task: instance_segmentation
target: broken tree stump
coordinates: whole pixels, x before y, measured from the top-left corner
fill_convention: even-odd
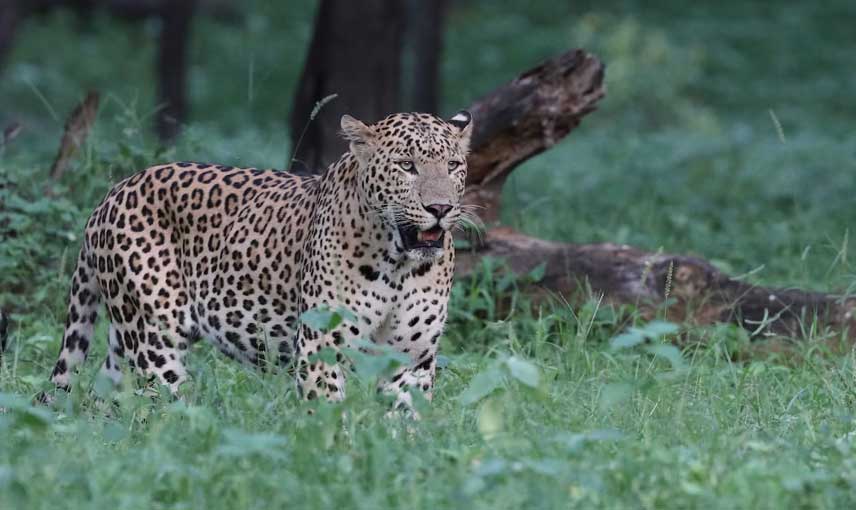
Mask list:
[[[517,165],[549,148],[569,134],[605,95],[604,66],[597,58],[581,50],[572,50],[536,66],[477,101],[469,109],[475,120],[472,151],[468,158],[467,190],[464,202],[482,207],[479,214],[488,226],[481,243],[471,248],[458,249],[456,275],[469,275],[485,256],[503,259],[510,270],[517,274],[527,274],[540,264],[545,263],[544,278],[524,289],[538,296],[559,294],[568,300],[591,291],[613,304],[631,304],[650,314],[671,297],[676,302],[665,308],[668,319],[699,324],[733,322],[754,333],[800,337],[815,319],[830,332],[852,339],[856,338],[856,298],[792,289],[776,289],[753,285],[723,274],[707,261],[694,257],[648,252],[624,245],[608,244],[570,244],[537,239],[498,224],[502,185]]]
[[[50,181],[55,182],[61,178],[72,158],[84,143],[95,121],[99,106],[99,92],[89,91],[84,99],[72,112],[65,123],[64,132],[57,155],[50,170]]]
[[[467,190],[464,202],[485,207],[478,214],[487,224],[498,221],[502,187],[510,172],[522,162],[548,149],[567,135],[580,124],[582,117],[595,110],[596,104],[606,93],[603,82],[604,66],[597,58],[581,50],[573,50],[545,62],[525,72],[507,84],[498,88],[467,108],[474,118],[474,130],[468,162]]]

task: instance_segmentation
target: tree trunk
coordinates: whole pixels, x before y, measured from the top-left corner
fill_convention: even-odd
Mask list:
[[[412,111],[438,113],[440,82],[440,65],[443,42],[443,34],[446,10],[446,0],[409,0],[408,5],[406,36],[409,40],[411,61],[405,81],[409,84],[409,107]]]
[[[403,5],[397,0],[322,0],[316,18],[313,36],[295,98],[290,119],[293,159],[310,169],[323,169],[347,150],[347,146],[338,134],[340,117],[346,113],[366,122],[374,122],[398,110],[401,63],[401,40],[404,22]],[[334,93],[338,96],[317,112],[312,112],[318,102]]]
[[[180,131],[182,124],[187,120],[188,104],[186,95],[187,69],[187,53],[192,19],[196,0],[179,0],[174,2],[164,3],[161,12],[162,27],[159,42],[157,65],[159,109],[156,118],[156,131],[161,141],[167,143],[171,142]]]
[[[856,298],[791,289],[774,289],[752,285],[724,275],[706,261],[693,257],[647,252],[626,245],[604,244],[576,245],[537,239],[498,225],[502,185],[512,170],[525,160],[546,150],[570,133],[605,94],[603,79],[604,67],[596,58],[580,50],[574,50],[547,61],[500,87],[469,107],[476,125],[470,157],[465,202],[484,206],[483,219],[494,226],[485,232],[483,243],[471,249],[458,249],[456,272],[459,276],[470,275],[485,256],[503,259],[510,270],[518,274],[528,274],[542,263],[546,265],[543,279],[525,289],[538,297],[558,294],[569,300],[594,292],[610,303],[636,305],[650,318],[668,298],[674,300],[665,310],[668,319],[699,324],[734,322],[757,334],[771,334],[802,337],[815,318],[826,331],[824,336],[831,344],[843,337],[853,339],[856,328]]]
[[[0,3],[0,69],[2,69],[6,56],[12,47],[20,15],[18,6],[16,1],[8,0],[2,0]]]

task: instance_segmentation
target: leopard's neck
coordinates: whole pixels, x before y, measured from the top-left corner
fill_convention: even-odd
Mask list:
[[[348,151],[335,163],[331,165],[321,179],[318,198],[313,221],[323,228],[313,228],[317,235],[328,236],[330,241],[344,248],[345,254],[359,260],[364,258],[377,261],[379,267],[384,268],[390,273],[400,268],[406,261],[397,230],[394,225],[389,224],[378,211],[372,210],[363,196],[359,183],[358,162],[354,155]]]

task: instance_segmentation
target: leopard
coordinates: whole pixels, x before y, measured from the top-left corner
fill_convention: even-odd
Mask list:
[[[472,214],[462,203],[473,124],[470,112],[462,111],[447,119],[428,113],[395,113],[371,124],[343,114],[339,127],[349,149],[322,173],[249,168],[194,162],[177,162],[149,167],[115,184],[88,219],[70,285],[66,322],[58,357],[50,376],[54,391],[68,390],[73,375],[87,358],[100,309],[108,317],[106,358],[100,368],[100,375],[118,385],[128,371],[165,386],[175,395],[189,376],[185,357],[194,343],[207,341],[228,357],[254,367],[287,366],[300,399],[343,401],[348,373],[344,348],[366,349],[366,343],[393,350],[405,359],[378,384],[378,390],[393,396],[397,405],[409,406],[416,391],[431,401],[434,389],[439,340],[446,325],[455,264],[454,233]],[[303,319],[308,311],[321,309],[345,311],[353,319],[322,329]]]

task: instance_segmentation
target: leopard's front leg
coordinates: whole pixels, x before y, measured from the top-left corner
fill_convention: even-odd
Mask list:
[[[436,360],[439,342],[447,317],[447,292],[442,288],[420,286],[408,293],[397,308],[387,328],[379,334],[379,339],[389,344],[399,351],[408,355],[411,363],[398,369],[388,380],[381,383],[382,392],[396,396],[396,407],[412,407],[412,390],[420,391],[429,402],[433,397],[436,368]]]
[[[427,354],[421,362],[398,369],[390,380],[381,383],[381,390],[386,394],[395,395],[394,408],[413,409],[412,390],[420,391],[427,400],[432,401],[436,367],[436,351]]]
[[[304,324],[300,326],[295,347],[297,355],[297,380],[298,390],[302,397],[308,400],[312,400],[322,396],[329,401],[342,401],[345,396],[345,374],[340,365],[342,358],[338,348],[342,342],[342,332],[337,329],[327,332],[319,332]],[[321,358],[328,358],[331,352],[336,358],[336,363],[327,363]]]

